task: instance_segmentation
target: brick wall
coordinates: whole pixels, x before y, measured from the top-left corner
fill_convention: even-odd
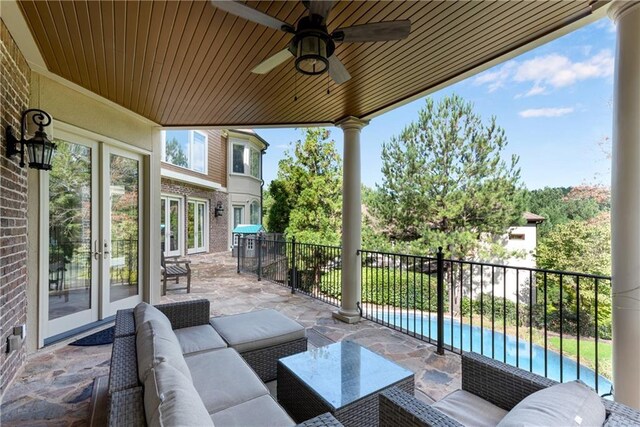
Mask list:
[[[27,169],[19,166],[19,156],[7,160],[5,153],[6,149],[5,132],[7,125],[19,129],[21,112],[28,107],[30,87],[30,69],[24,57],[16,45],[3,22],[0,18],[0,102],[2,106],[0,122],[0,394],[2,394],[25,359],[25,347],[11,353],[7,353],[7,337],[12,334],[14,325],[26,324],[27,302],[26,294],[27,283]]]
[[[228,194],[220,191],[211,190],[173,180],[162,178],[161,185],[161,192],[164,193],[184,197],[183,205],[185,210],[185,222],[183,232],[186,238],[186,218],[187,198],[190,197],[201,199],[205,199],[209,201],[209,252],[221,252],[229,249],[228,234],[228,216],[226,210],[228,206]],[[221,202],[225,209],[223,215],[215,218],[214,209],[218,202]]]

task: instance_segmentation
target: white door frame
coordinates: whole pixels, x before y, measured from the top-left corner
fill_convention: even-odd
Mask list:
[[[105,318],[115,314],[117,310],[131,307],[142,301],[143,287],[144,280],[142,264],[143,256],[143,239],[144,231],[143,224],[144,212],[143,198],[145,189],[143,183],[144,170],[143,155],[109,145],[103,144],[101,148],[102,184],[101,210],[102,214],[102,249],[103,253],[101,294],[102,298],[100,318]],[[112,260],[111,255],[112,250],[111,243],[111,226],[110,191],[106,187],[110,182],[110,158],[112,154],[138,161],[138,269],[137,274],[138,294],[112,302],[110,302],[110,269]]]
[[[209,203],[208,199],[192,198],[191,197],[187,199],[185,214],[186,221],[185,224],[188,230],[189,223],[188,212],[190,202],[194,204],[194,239],[197,243],[198,232],[197,234],[197,228],[199,224],[198,213],[198,205],[204,205],[204,223],[202,228],[203,234],[202,238],[203,246],[199,247],[189,248],[188,235],[185,236],[187,251],[188,254],[200,253],[209,251]]]
[[[49,321],[49,199],[50,195],[49,190],[50,179],[48,173],[39,172],[40,195],[39,204],[39,248],[40,260],[38,268],[39,274],[39,297],[40,297],[38,326],[39,330],[39,346],[44,345],[44,339],[66,332],[75,328],[98,320],[100,313],[99,286],[100,264],[92,253],[91,260],[90,308],[82,311],[55,319]],[[91,250],[95,252],[95,244],[100,239],[99,216],[99,145],[96,141],[68,132],[56,128],[54,137],[75,144],[86,146],[91,149],[91,184],[92,200],[91,223]]]
[[[165,200],[165,224],[168,220],[170,211],[170,201],[178,201],[178,234],[177,238],[178,244],[178,249],[174,251],[166,251],[170,228],[165,225],[164,235],[165,247],[165,256],[178,256],[184,254],[185,243],[186,239],[185,233],[186,215],[184,205],[184,197],[173,194],[165,194],[163,193],[160,198],[161,200]]]

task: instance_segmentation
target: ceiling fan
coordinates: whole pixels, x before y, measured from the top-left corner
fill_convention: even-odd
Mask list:
[[[333,1],[315,0],[308,0],[302,1],[309,13],[298,21],[295,27],[237,1],[219,0],[210,0],[214,6],[226,12],[265,26],[293,34],[291,41],[286,48],[263,61],[251,71],[257,74],[265,74],[291,58],[295,58],[295,67],[299,72],[309,75],[318,75],[327,71],[332,79],[338,84],[343,83],[352,78],[340,60],[334,55],[336,42],[366,42],[389,41],[405,39],[410,34],[411,24],[409,20],[390,21],[371,23],[335,29],[330,34],[326,26],[328,16],[333,5]]]

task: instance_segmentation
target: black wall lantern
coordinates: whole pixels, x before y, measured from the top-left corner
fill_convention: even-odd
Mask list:
[[[51,124],[52,120],[51,116],[43,110],[35,109],[29,109],[23,112],[21,120],[21,129],[20,140],[15,136],[13,128],[9,126],[6,131],[7,146],[6,155],[10,158],[17,154],[20,154],[20,166],[25,167],[25,145],[28,152],[29,162],[29,167],[34,169],[45,170],[51,170],[51,161],[53,154],[56,149],[56,145],[50,141],[44,129]],[[29,119],[37,128],[32,137],[28,139]]]
[[[223,215],[224,209],[222,202],[219,201],[215,207],[214,210],[214,216],[216,217],[220,217]]]

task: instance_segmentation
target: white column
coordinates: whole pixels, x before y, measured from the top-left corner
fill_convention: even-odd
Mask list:
[[[361,290],[361,264],[358,252],[361,248],[361,178],[360,137],[361,129],[369,123],[354,117],[348,117],[337,124],[343,131],[344,135],[343,168],[342,245],[342,269],[341,280],[342,298],[341,307],[338,312],[334,313],[335,318],[348,323],[353,323],[360,320],[360,315],[357,304],[360,300]]]
[[[640,2],[616,1],[610,6],[609,15],[617,24],[617,41],[615,73],[613,132],[612,181],[612,247],[613,363],[614,396],[615,400],[640,410],[640,366],[638,362],[640,355],[640,172]]]

